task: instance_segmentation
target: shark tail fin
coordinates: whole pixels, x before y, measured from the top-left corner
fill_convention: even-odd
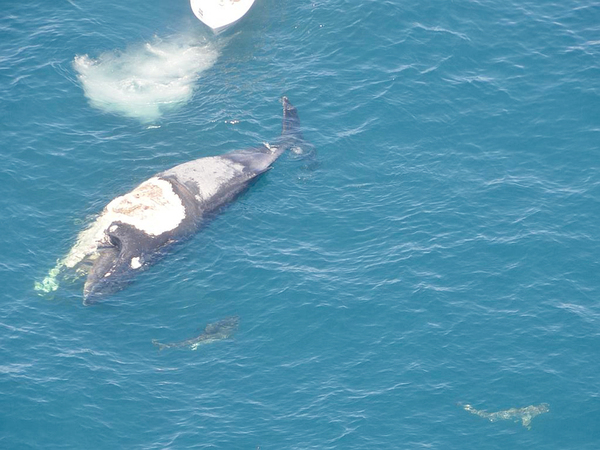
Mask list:
[[[159,340],[153,339],[152,342],[155,346],[157,346],[159,351],[162,351],[163,349],[169,347],[165,344],[163,344],[159,342],[157,341]]]

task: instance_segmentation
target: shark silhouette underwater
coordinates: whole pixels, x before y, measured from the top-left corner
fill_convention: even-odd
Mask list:
[[[188,347],[192,350],[197,350],[202,345],[213,343],[218,341],[232,338],[233,334],[237,331],[239,323],[239,316],[231,316],[214,323],[208,324],[205,328],[202,334],[196,337],[177,342],[164,344],[154,340],[151,342],[158,347],[159,351],[168,348],[177,348]]]
[[[463,409],[471,413],[487,419],[493,422],[501,420],[511,420],[518,423],[520,420],[524,427],[531,430],[531,421],[539,415],[550,412],[549,404],[545,403],[538,405],[532,405],[520,408],[512,408],[490,413],[483,410],[478,410],[469,404],[461,405]]]

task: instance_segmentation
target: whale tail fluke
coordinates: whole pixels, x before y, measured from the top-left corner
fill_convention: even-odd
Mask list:
[[[297,109],[292,105],[287,97],[283,95],[282,99],[283,109],[282,136],[289,139],[300,140],[304,140],[300,129],[300,121],[298,115]]]
[[[316,160],[314,146],[305,140],[301,128],[300,121],[296,107],[292,105],[287,97],[283,96],[281,100],[283,105],[283,118],[282,123],[281,146],[285,149],[290,149],[293,159],[305,159]]]

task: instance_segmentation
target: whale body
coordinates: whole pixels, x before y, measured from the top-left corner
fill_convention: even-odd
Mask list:
[[[184,163],[159,173],[145,181],[128,193],[112,200],[93,223],[79,234],[77,241],[68,254],[50,273],[42,283],[36,283],[36,289],[48,292],[57,288],[56,275],[66,269],[72,269],[80,274],[87,275],[83,290],[83,303],[88,306],[103,297],[123,289],[139,271],[153,263],[169,246],[196,233],[202,224],[222,207],[233,200],[258,177],[270,168],[272,164],[285,150],[299,145],[302,138],[296,109],[285,96],[282,100],[283,108],[282,134],[274,144],[245,150],[239,150],[216,156],[205,157]]]

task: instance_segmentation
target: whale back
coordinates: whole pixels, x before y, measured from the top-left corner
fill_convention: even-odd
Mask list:
[[[174,167],[158,175],[161,178],[175,180],[183,185],[193,194],[203,210],[208,211],[215,209],[232,199],[247,187],[252,180],[269,169],[274,162],[289,148],[298,144],[303,139],[300,129],[300,124],[296,108],[289,101],[286,96],[282,98],[283,108],[282,133],[274,145],[265,144],[260,147],[242,150],[236,150],[222,155],[206,157],[187,162]]]
[[[243,165],[222,156],[211,156],[187,162],[174,167],[158,175],[162,179],[173,180],[182,185],[192,194],[203,212],[212,210],[229,200],[245,186],[252,176]]]

